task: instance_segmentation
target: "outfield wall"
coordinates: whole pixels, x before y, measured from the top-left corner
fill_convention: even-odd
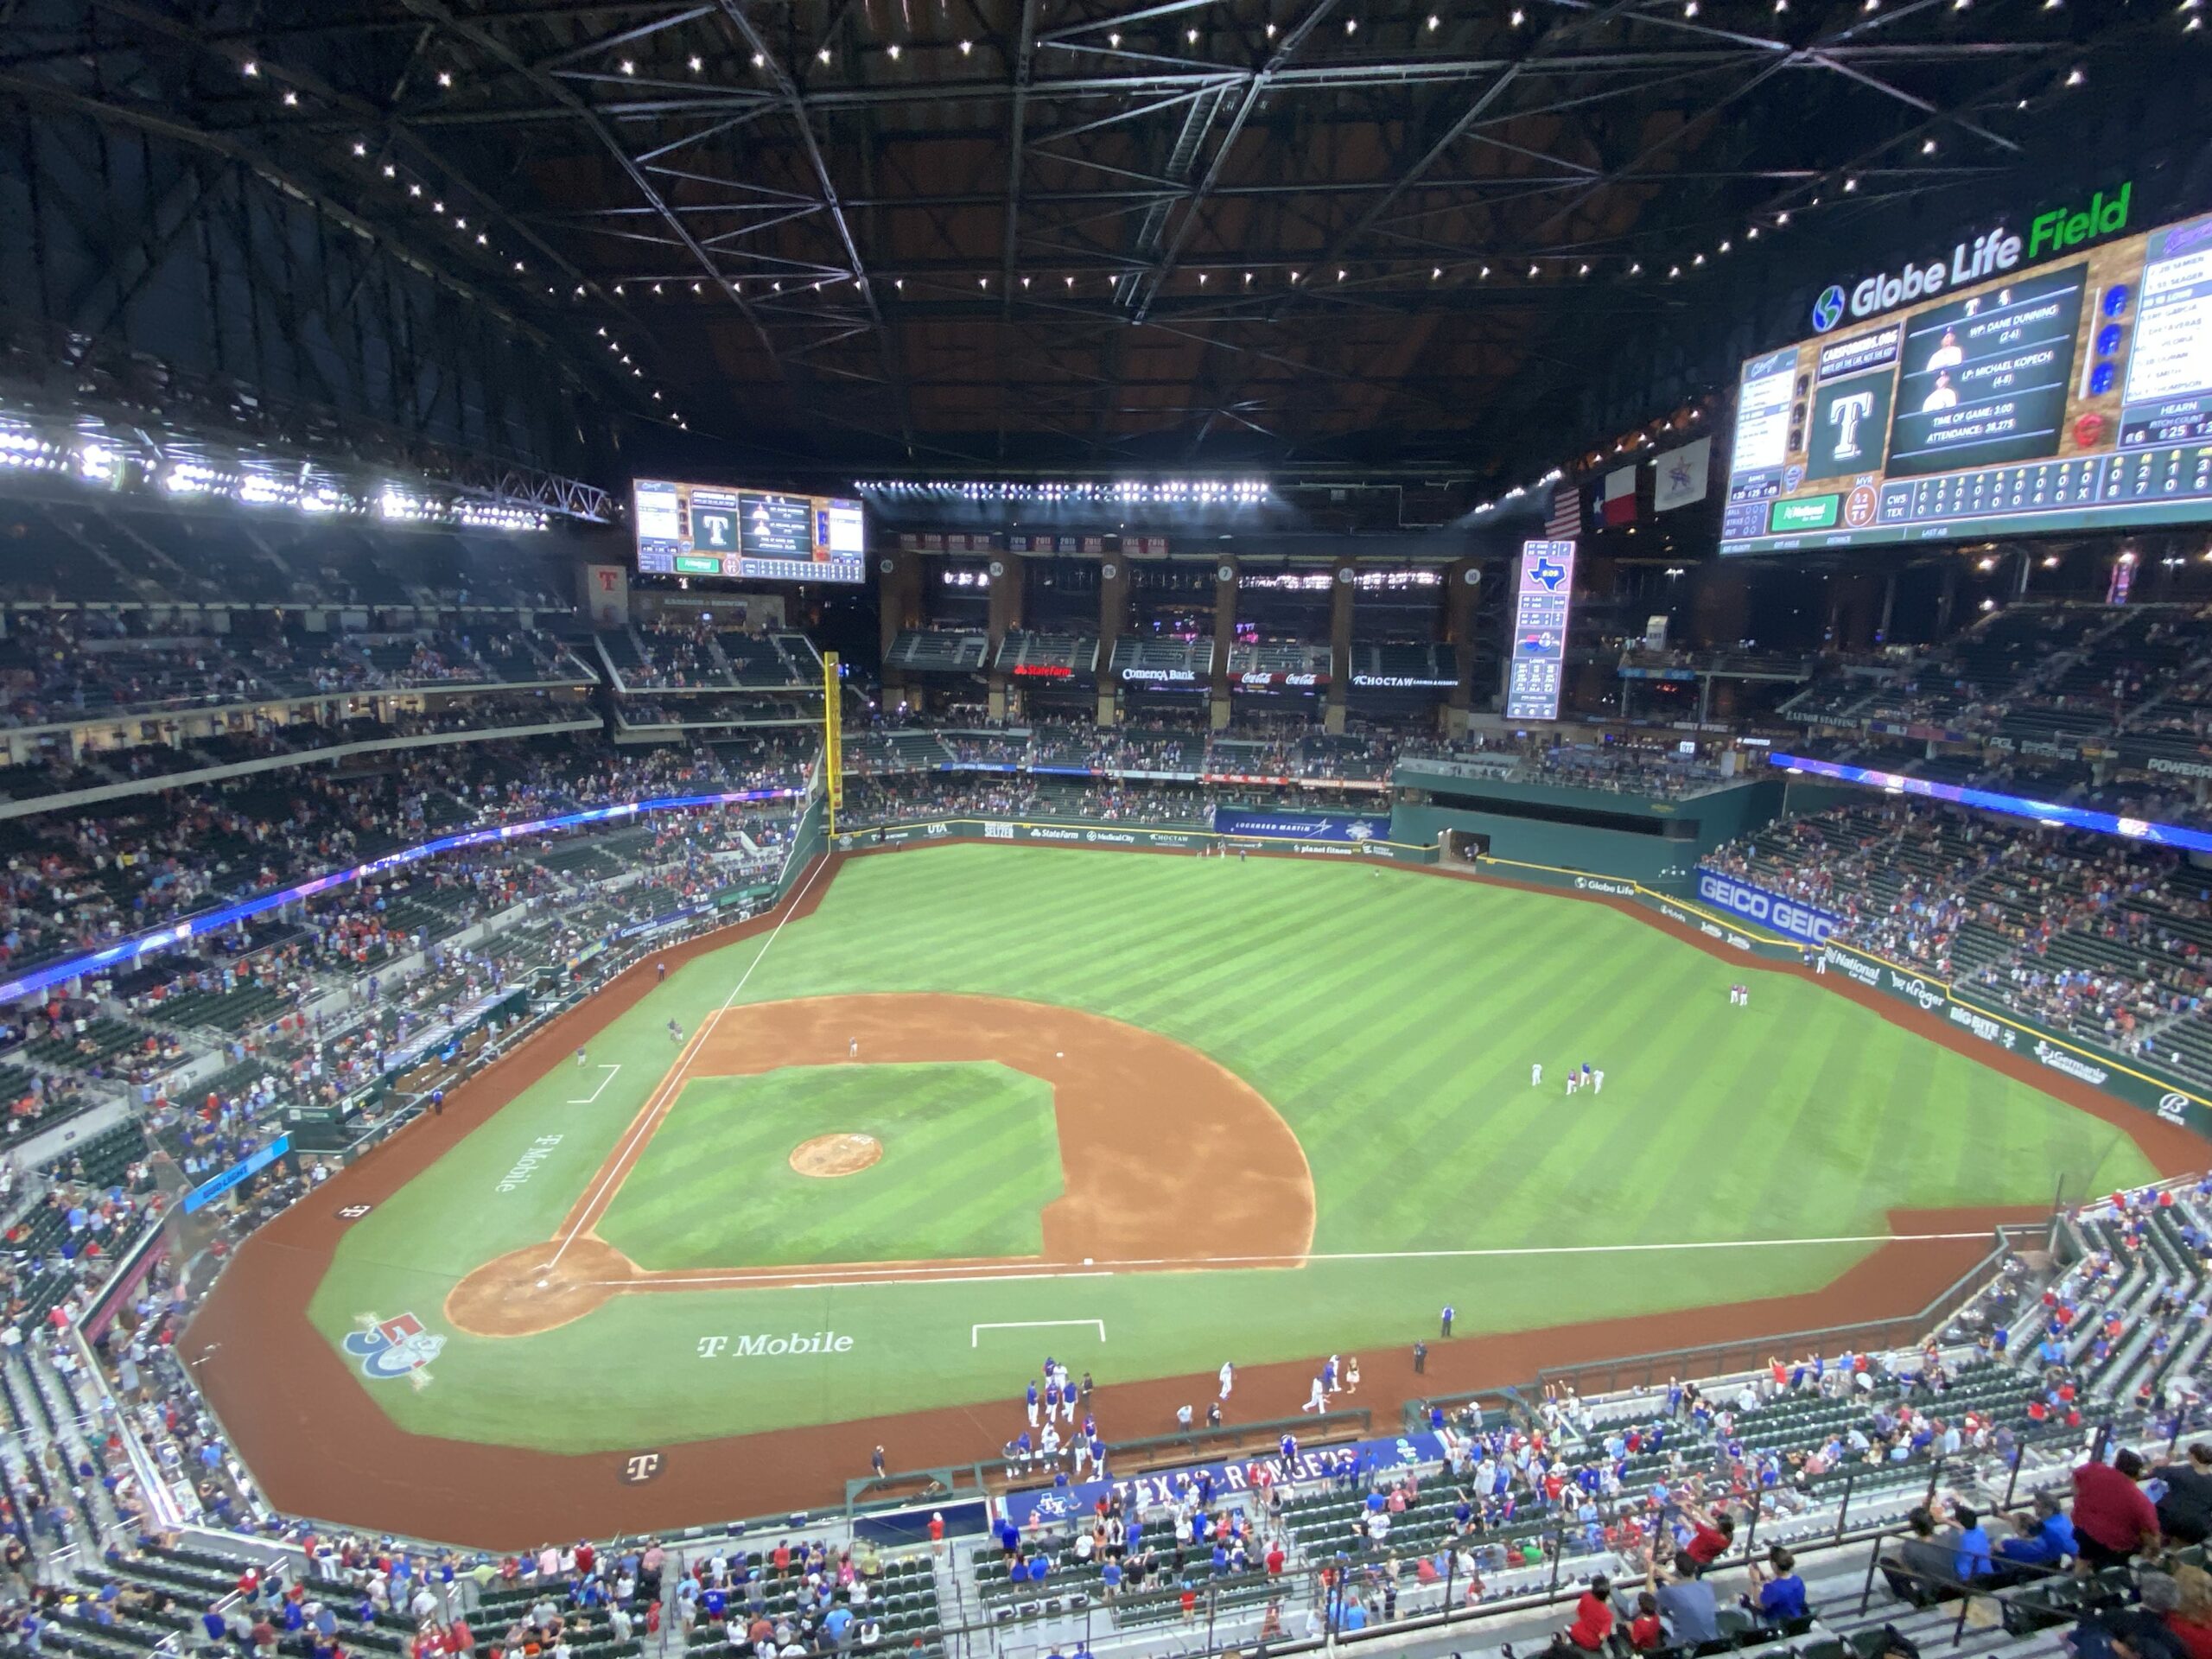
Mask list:
[[[832,849],[854,851],[922,845],[947,841],[975,841],[1100,847],[1118,849],[1195,854],[1245,850],[1338,859],[1377,859],[1421,866],[1436,864],[1440,855],[1434,846],[1409,845],[1392,839],[1326,840],[1181,827],[1147,827],[1083,821],[956,817],[906,822],[851,831],[838,831]]]

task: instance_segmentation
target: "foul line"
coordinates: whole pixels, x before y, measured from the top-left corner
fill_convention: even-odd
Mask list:
[[[565,1103],[573,1104],[586,1104],[594,1103],[617,1072],[622,1068],[620,1063],[601,1064],[600,1068],[607,1074],[590,1095],[582,1097],[573,1097]]]
[[[688,1042],[674,1066],[651,1095],[628,1133],[604,1167],[599,1179],[551,1258],[539,1271],[547,1271],[558,1264],[568,1248],[594,1221],[601,1202],[623,1178],[630,1154],[652,1132],[664,1107],[684,1082],[707,1038],[721,1016],[728,1011],[798,907],[805,892],[830,861],[827,855],[818,858],[754,957],[725,998]]]
[[[1316,1253],[1297,1255],[1243,1255],[1086,1261],[1080,1268],[1004,1273],[982,1263],[936,1267],[920,1263],[888,1276],[880,1266],[728,1270],[705,1274],[664,1273],[632,1279],[587,1281],[599,1287],[642,1289],[724,1287],[774,1288],[863,1287],[918,1283],[969,1283],[1001,1281],[1111,1277],[1116,1271],[1190,1271],[1345,1262],[1376,1262],[1595,1255],[1976,1240],[1990,1239],[1993,1229],[1967,1231],[1637,1243]]]
[[[986,1322],[971,1325],[971,1349],[979,1347],[980,1331],[985,1329],[1027,1329],[1073,1326],[1096,1326],[1102,1344],[1107,1341],[1104,1320],[1094,1319],[999,1322]]]

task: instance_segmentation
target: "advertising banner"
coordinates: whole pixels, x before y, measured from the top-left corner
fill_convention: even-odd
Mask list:
[[[1237,838],[1209,830],[1140,828],[1077,822],[1058,823],[964,818],[899,823],[840,833],[840,849],[906,847],[956,839],[1189,853],[1221,851]],[[1363,840],[1320,841],[1274,839],[1280,843],[1262,849],[1268,852],[1346,857],[1384,858],[1399,862],[1427,865],[1437,861],[1435,848],[1389,842],[1379,835]]]
[[[1128,1514],[1173,1505],[1205,1477],[1217,1500],[1235,1497],[1252,1489],[1255,1471],[1265,1467],[1272,1482],[1284,1484],[1331,1478],[1347,1452],[1351,1456],[1364,1486],[1368,1476],[1389,1470],[1442,1461],[1446,1454],[1441,1440],[1433,1433],[1421,1433],[1311,1452],[1301,1451],[1288,1459],[1279,1455],[1198,1465],[1169,1473],[1088,1482],[1009,1493],[1000,1501],[1007,1518],[1026,1530],[1033,1519],[1046,1527],[1090,1514],[1101,1498],[1118,1497]]]
[[[1389,838],[1389,820],[1383,817],[1268,812],[1219,806],[1213,810],[1212,826],[1215,833],[1230,836],[1293,839],[1355,844]]]
[[[1937,1014],[1954,1028],[2059,1074],[2094,1088],[2212,1140],[2212,1106],[2173,1079],[2150,1069],[2139,1057],[2125,1059],[2088,1046],[2016,1014],[1991,1007],[1958,994],[1954,986],[1852,948],[1829,943],[1821,955],[1828,972],[1909,1002],[1925,1013]]]
[[[1844,922],[1840,916],[1700,866],[1697,873],[1697,895],[1708,903],[1787,938],[1808,945],[1821,945]]]
[[[187,1213],[195,1212],[289,1153],[291,1144],[289,1135],[284,1135],[186,1194],[182,1207]]]

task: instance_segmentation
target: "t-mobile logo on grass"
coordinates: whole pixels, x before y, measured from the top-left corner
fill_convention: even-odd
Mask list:
[[[732,1337],[709,1336],[697,1339],[697,1357],[707,1359],[727,1355],[731,1357],[775,1357],[847,1353],[854,1348],[855,1338],[830,1331],[811,1333],[753,1334]]]

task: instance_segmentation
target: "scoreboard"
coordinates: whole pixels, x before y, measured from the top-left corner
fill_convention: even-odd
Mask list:
[[[641,479],[632,481],[638,567],[640,573],[761,581],[818,581],[859,583],[866,580],[865,514],[859,501]]]
[[[1994,229],[1929,259],[1823,292],[1813,310],[1814,337],[1744,364],[1719,548],[1729,555],[2212,521],[2212,215],[2125,235],[2131,186],[2033,219],[2024,235]]]
[[[1517,572],[1513,640],[1509,662],[1504,718],[1510,721],[1552,721],[1558,717],[1570,610],[1576,547],[1574,541],[1525,541]]]

